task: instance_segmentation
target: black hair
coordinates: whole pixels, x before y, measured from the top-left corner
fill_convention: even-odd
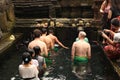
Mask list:
[[[24,61],[24,64],[28,64],[31,60],[32,59],[30,53],[26,52],[24,52],[22,56],[22,60]]]
[[[39,29],[35,29],[33,32],[34,38],[39,38],[41,34],[41,31]]]
[[[113,18],[111,21],[111,24],[116,27],[120,27],[120,22],[117,18]]]
[[[54,34],[54,32],[53,28],[49,28],[48,33],[50,33]]]
[[[43,27],[42,30],[42,34],[45,34],[47,31],[47,29]]]
[[[41,52],[41,50],[39,46],[37,46],[33,47],[33,48],[35,52],[35,56],[39,55]]]
[[[31,58],[34,53],[35,53],[33,49],[28,49],[29,54],[30,52]]]

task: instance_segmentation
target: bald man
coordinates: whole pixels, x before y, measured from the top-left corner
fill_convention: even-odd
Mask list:
[[[86,36],[86,33],[84,31],[80,31],[78,36],[79,40],[79,41],[73,43],[72,48],[71,55],[72,61],[76,60],[77,57],[77,61],[81,61],[80,62],[83,60],[88,61],[86,60],[91,58],[91,47],[89,43],[84,40]]]
[[[80,75],[79,76],[85,75],[85,74],[90,72],[91,70],[89,66],[87,65],[89,65],[88,60],[89,59],[91,58],[91,47],[89,43],[84,40],[86,36],[86,33],[84,31],[80,31],[78,36],[79,40],[73,43],[72,48],[71,54],[72,62],[74,63],[72,72],[75,73],[76,76]]]

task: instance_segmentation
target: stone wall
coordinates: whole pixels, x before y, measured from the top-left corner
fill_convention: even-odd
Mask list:
[[[92,10],[93,0],[68,0],[70,1],[66,0],[58,0],[60,5],[61,5],[62,9],[61,10],[61,17],[75,18],[81,17],[84,18],[93,18],[93,11]]]
[[[92,5],[93,4],[93,0],[68,0],[70,1],[66,0],[58,0],[61,6],[64,7],[73,7],[84,6],[87,5],[85,6],[89,5]]]
[[[14,10],[14,6],[10,0],[0,0],[0,27],[2,31],[3,32],[7,32],[11,30],[15,21]]]

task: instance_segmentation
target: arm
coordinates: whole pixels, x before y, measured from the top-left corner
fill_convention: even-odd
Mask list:
[[[45,56],[48,56],[48,52],[46,44],[45,43],[44,52],[45,52]]]
[[[66,49],[67,49],[69,48],[65,46],[57,39],[59,38],[55,37],[55,42],[56,42],[61,46]]]
[[[112,15],[112,11],[110,9],[108,12],[108,19],[111,19]]]
[[[72,46],[71,57],[72,62],[74,60],[75,52],[75,46],[74,42]]]
[[[113,31],[108,29],[104,29],[104,31],[110,33],[111,36],[114,36],[115,32],[113,32]]]
[[[102,36],[112,45],[114,45],[114,42],[103,32],[102,31]]]
[[[51,40],[50,47],[52,50],[54,47],[53,42]]]
[[[88,51],[88,59],[91,59],[91,48],[89,44]]]
[[[101,6],[100,9],[100,13],[104,13],[104,12],[106,1],[104,1]]]

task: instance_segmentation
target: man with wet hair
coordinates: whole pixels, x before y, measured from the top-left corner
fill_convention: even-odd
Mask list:
[[[54,48],[55,44],[56,43],[62,47],[66,49],[68,49],[68,47],[64,46],[58,39],[54,34],[54,33],[53,29],[49,29],[49,33],[48,31],[49,34],[46,36],[49,37],[52,41],[53,47],[51,48]]]
[[[40,55],[41,54],[43,56],[48,56],[48,52],[46,44],[42,41],[40,41],[41,31],[39,29],[35,29],[33,32],[34,38],[34,40],[29,43],[28,47],[29,49],[33,49],[33,47],[38,46],[40,47],[41,51]]]
[[[40,40],[46,43],[48,51],[51,49],[52,49],[53,46],[52,39],[47,36],[47,29],[46,28],[42,28],[42,37],[41,35]]]

